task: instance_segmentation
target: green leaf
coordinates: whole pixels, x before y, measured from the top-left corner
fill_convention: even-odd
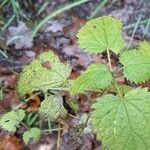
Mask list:
[[[27,145],[31,140],[35,140],[33,141],[38,142],[41,136],[41,130],[38,128],[31,128],[31,129],[25,132],[24,131],[23,138],[24,141]]]
[[[112,81],[112,76],[110,72],[109,72],[107,67],[103,64],[91,64],[84,73],[79,76],[75,81],[73,84],[73,87],[71,89],[71,94],[73,95],[75,94],[84,92],[86,90],[92,90],[96,91],[107,88],[108,87],[109,87]]]
[[[109,149],[114,150],[149,150],[150,148],[150,96],[150,92],[147,92],[147,89],[136,89],[126,93],[124,97],[120,97],[112,95],[107,95],[97,99],[97,102],[92,106],[94,109],[91,116],[91,121],[93,125],[93,129],[97,136],[97,139],[102,140],[102,144],[104,148],[108,147]]]
[[[124,48],[124,43],[122,39],[122,25],[121,21],[110,16],[105,16],[101,17],[88,21],[84,27],[80,29],[78,35],[77,33],[78,42],[81,48],[85,49],[86,52],[91,53],[101,53],[106,50],[109,49],[113,51],[113,52],[117,54],[121,51],[120,50]]]
[[[67,64],[60,62],[59,58],[55,55],[54,54],[53,52],[49,51],[50,52],[45,52],[41,54],[38,58],[38,59],[32,61],[29,65],[25,67],[20,75],[20,78],[18,84],[18,94],[19,92],[20,96],[23,96],[28,93],[34,91],[41,90],[46,91],[46,90],[60,87],[65,83],[70,74],[71,70],[71,68],[69,64]]]
[[[144,43],[140,43],[138,50],[125,51],[125,52],[121,54],[120,59],[120,61],[123,65],[123,71],[124,75],[127,79],[136,83],[140,83],[145,82],[145,81],[150,79],[150,45],[146,44],[145,45],[145,41]]]
[[[45,119],[47,118],[51,120],[49,121],[54,121],[60,117],[62,118],[66,117],[67,113],[66,109],[64,108],[63,103],[62,97],[58,96],[49,96],[47,99],[43,100],[39,109],[39,113],[41,118]]]
[[[145,52],[146,53],[150,54],[150,43],[146,42],[148,41],[142,41],[144,42],[140,42],[139,45],[138,49],[141,51]]]
[[[22,121],[25,116],[25,111],[20,109],[19,109],[15,111],[14,110],[7,113],[3,115],[1,119],[0,120],[0,126],[4,129],[10,131],[15,132],[17,127],[19,127],[20,122]]]
[[[128,85],[124,84],[119,84],[118,82],[118,87],[120,91],[123,95],[128,92],[134,89],[134,88]],[[111,85],[108,90],[108,91],[112,93],[116,93],[117,95],[118,91],[118,90],[116,86],[114,85],[116,84],[111,84]]]

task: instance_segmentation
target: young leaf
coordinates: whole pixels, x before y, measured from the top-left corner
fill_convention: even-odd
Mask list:
[[[124,43],[122,39],[122,25],[121,21],[110,16],[105,16],[101,17],[88,21],[84,27],[80,29],[78,35],[77,33],[78,42],[81,48],[85,49],[86,52],[91,53],[101,53],[106,50],[109,49],[113,51],[113,52],[117,54],[121,51],[120,50],[124,48]]]
[[[110,72],[109,72],[107,67],[105,65],[101,64],[91,64],[84,73],[79,76],[75,81],[73,84],[73,87],[71,89],[71,94],[74,94],[72,95],[79,93],[81,93],[86,90],[95,90],[95,91],[107,88],[111,83],[112,81],[112,76]]]
[[[140,83],[145,82],[145,81],[150,79],[150,44],[143,42],[145,43],[140,43],[138,50],[126,51],[120,55],[120,61],[123,65],[123,69],[124,75],[127,79],[136,83]]]
[[[45,119],[48,118],[52,121],[54,121],[60,117],[62,117],[60,118],[66,117],[67,113],[67,112],[63,105],[63,101],[62,98],[57,96],[58,97],[54,96],[49,96],[48,98],[43,101],[42,101],[41,105],[39,109],[39,113],[41,117],[41,118]]]
[[[55,55],[54,54],[53,52],[49,51],[50,52],[45,52],[41,54],[38,58],[38,59],[32,61],[29,65],[24,68],[22,73],[20,74],[20,78],[18,84],[18,91],[21,97],[29,92],[31,92],[37,90],[42,90],[44,91],[53,88],[57,88],[63,85],[66,81],[70,74],[71,70],[71,68],[69,64],[67,64],[60,62],[59,58]]]
[[[20,122],[22,121],[25,116],[25,111],[20,109],[19,109],[15,111],[14,110],[9,112],[2,116],[2,118],[0,120],[0,126],[4,129],[10,131],[15,132],[17,127],[19,127]]]
[[[93,126],[93,129],[96,134],[98,139],[103,141],[102,142],[103,147],[106,147],[111,149],[112,150],[146,150],[150,149],[150,116],[150,92],[147,92],[147,89],[136,89],[126,93],[124,97],[120,97],[112,95],[107,95],[97,99],[97,102],[92,106],[94,109],[92,113],[91,118]]]
[[[39,141],[39,140],[41,136],[41,130],[38,128],[31,128],[31,129],[25,132],[24,131],[23,138],[24,142],[27,144],[32,140],[36,141],[35,142]]]

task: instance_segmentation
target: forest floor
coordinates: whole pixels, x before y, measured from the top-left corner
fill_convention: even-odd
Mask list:
[[[61,13],[49,20],[38,32],[33,39],[31,33],[33,30],[31,22],[24,19],[13,20],[7,27],[6,29],[1,32],[0,43],[0,114],[7,112],[15,106],[19,104],[21,100],[17,94],[16,87],[19,74],[24,66],[28,64],[40,54],[45,51],[53,50],[63,61],[68,61],[73,67],[71,79],[76,79],[81,72],[92,62],[107,62],[105,54],[95,55],[91,55],[84,53],[82,49],[78,47],[76,34],[81,27],[85,24],[90,17],[92,18],[93,13],[100,3],[100,0],[92,0],[90,1]],[[114,1],[109,1],[97,11],[95,17],[110,15],[119,18],[123,23],[123,35],[126,43],[131,43],[130,48],[134,48],[137,45],[138,41],[150,39],[150,26],[149,28],[150,20],[150,4],[149,0],[118,0]],[[96,140],[95,135],[91,132],[84,133],[79,139],[74,139],[72,132],[76,132],[73,127],[79,123],[82,117],[86,116],[90,111],[90,106],[91,104],[89,99],[95,97],[95,93],[89,94],[80,94],[76,99],[78,104],[78,112],[74,118],[69,118],[65,121],[68,126],[61,133],[60,150],[101,150],[101,143]],[[15,134],[4,131],[0,129],[0,150],[19,150],[23,149],[28,150],[55,150],[57,142],[57,132],[48,133],[42,136],[41,140],[38,143],[32,142],[26,146],[23,142],[20,133],[22,129],[16,132]],[[55,10],[69,3],[75,2],[72,0],[63,0],[49,1],[44,11],[38,16],[32,11],[42,5],[43,0],[36,0],[36,3],[34,7],[28,5],[28,3],[23,3],[22,6],[24,13],[31,13],[31,20],[35,19],[40,20]],[[13,14],[9,6],[0,10],[0,13],[4,19],[9,20]],[[39,105],[35,103],[28,106],[33,113]],[[111,57],[114,67],[116,64],[116,56]],[[71,111],[69,107],[70,115],[75,115]],[[145,86],[150,86],[148,81]],[[2,22],[1,29],[4,29]],[[19,34],[20,38],[16,38]],[[127,82],[123,80],[122,82]]]

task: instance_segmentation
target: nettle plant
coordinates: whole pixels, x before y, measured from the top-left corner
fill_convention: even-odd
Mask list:
[[[33,61],[23,69],[18,82],[18,92],[21,98],[23,97],[28,93],[35,91],[41,91],[46,95],[39,108],[38,113],[39,117],[42,118],[48,119],[52,122],[54,122],[60,118],[64,118],[67,114],[67,110],[64,108],[62,99],[59,95],[58,92],[67,88],[72,96],[89,91],[95,91],[99,92],[103,95],[97,98],[95,103],[92,106],[92,110],[90,114],[90,121],[92,125],[92,129],[98,140],[102,141],[103,149],[120,150],[146,150],[150,149],[150,93],[147,88],[134,88],[137,83],[142,83],[150,79],[150,44],[146,41],[139,43],[138,49],[129,50],[126,48],[122,37],[122,25],[121,21],[109,16],[106,16],[94,19],[87,22],[84,27],[80,29],[77,35],[79,45],[86,53],[95,54],[106,52],[109,66],[106,64],[90,64],[87,68],[75,81],[71,82],[68,78],[72,69],[69,64],[62,63],[56,55],[51,51],[42,53],[38,58]],[[6,130],[15,132],[16,129],[26,116],[25,110],[23,110],[18,107],[19,109],[14,110],[2,116],[0,123],[1,127]],[[41,132],[40,128],[36,126],[28,129],[23,136],[24,141],[27,143],[32,139],[38,140],[40,138]],[[120,70],[113,69],[111,62],[111,56],[113,52],[118,58],[118,64],[121,64]],[[122,71],[123,77],[135,86],[133,87],[132,87],[118,83],[118,75]],[[53,91],[53,95],[47,93],[49,91]]]

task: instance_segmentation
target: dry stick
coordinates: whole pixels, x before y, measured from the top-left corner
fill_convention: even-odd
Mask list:
[[[113,73],[112,65],[111,62],[109,49],[107,49],[107,55],[109,66],[111,72]],[[120,89],[116,80],[114,78],[114,84],[118,92],[118,95],[121,96],[123,95],[120,90]]]

